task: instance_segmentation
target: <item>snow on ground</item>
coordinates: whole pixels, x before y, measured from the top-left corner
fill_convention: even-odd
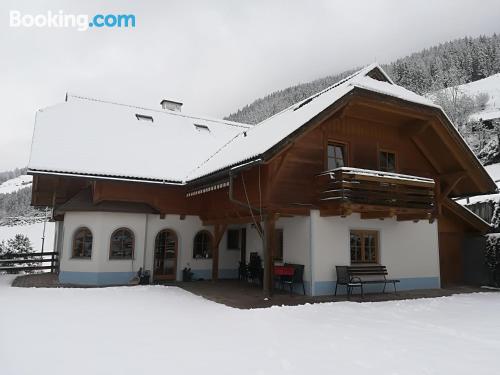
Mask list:
[[[0,241],[6,241],[12,238],[17,234],[23,234],[27,236],[30,240],[35,251],[40,251],[41,249],[43,230],[43,222],[38,223],[24,225],[12,226],[0,226]],[[44,252],[53,251],[55,226],[55,223],[51,222],[47,222],[45,236]],[[0,375],[1,373],[1,365],[0,367]]]
[[[2,276],[0,280],[0,369],[1,375],[44,374],[190,374],[375,374],[500,374],[498,355],[500,351],[500,293],[482,293],[430,299],[371,303],[343,302],[249,310],[238,310],[214,303],[175,287],[153,286],[83,289],[29,289],[8,287],[12,276]]]
[[[31,186],[32,182],[32,176],[28,175],[21,175],[17,177],[6,181],[1,184],[0,185],[0,194],[3,194],[12,193],[26,187]]]

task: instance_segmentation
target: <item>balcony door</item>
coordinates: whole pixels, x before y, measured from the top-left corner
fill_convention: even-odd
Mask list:
[[[172,281],[176,280],[177,268],[178,242],[177,236],[174,231],[167,229],[158,232],[155,240],[154,263],[154,279],[158,281]]]

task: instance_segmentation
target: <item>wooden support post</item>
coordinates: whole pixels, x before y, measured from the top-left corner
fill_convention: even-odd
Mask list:
[[[214,236],[212,254],[212,281],[218,280],[219,268],[219,246],[223,235],[226,230],[227,224],[216,224],[214,227]]]
[[[263,245],[264,264],[263,287],[263,292],[266,297],[271,296],[273,292],[273,252],[274,244],[275,226],[277,215],[274,213],[270,213],[264,218],[265,225]]]

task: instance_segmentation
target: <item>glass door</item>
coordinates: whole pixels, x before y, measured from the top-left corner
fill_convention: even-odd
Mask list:
[[[154,263],[154,280],[176,280],[177,262],[177,236],[172,230],[162,230],[157,234],[155,242]]]

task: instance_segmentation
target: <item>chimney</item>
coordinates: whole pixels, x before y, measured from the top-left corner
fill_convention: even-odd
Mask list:
[[[183,103],[171,100],[163,99],[160,103],[163,109],[180,112],[182,107]]]

